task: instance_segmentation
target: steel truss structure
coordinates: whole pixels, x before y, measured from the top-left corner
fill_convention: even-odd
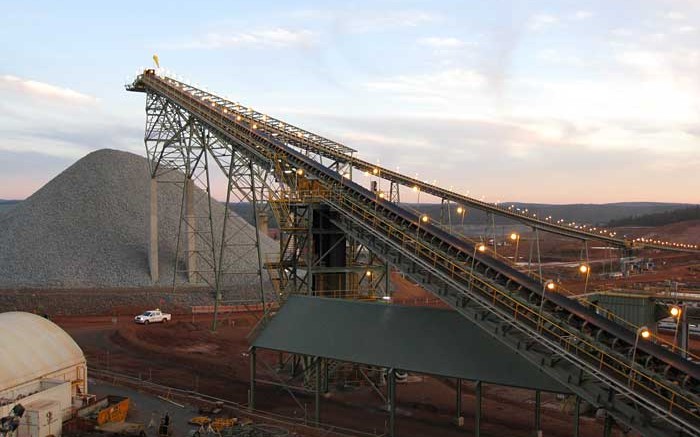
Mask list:
[[[293,293],[327,296],[378,298],[389,294],[388,268],[362,245],[347,241],[344,234],[333,227],[328,216],[333,213],[318,200],[300,202],[300,193],[312,190],[313,184],[296,172],[281,157],[273,160],[258,154],[249,155],[241,146],[212,129],[166,98],[155,93],[147,93],[145,142],[153,183],[173,183],[180,187],[182,196],[176,258],[182,253],[185,261],[174,269],[173,286],[200,284],[210,287],[215,296],[215,304],[259,302]],[[259,220],[267,221],[269,213],[273,214],[279,225],[279,258],[262,253]],[[228,181],[224,206],[224,215],[218,227],[211,199],[212,171],[217,168]],[[249,202],[253,207],[254,233],[244,221],[231,220],[231,205],[236,202]],[[237,296],[234,277],[255,276],[258,298],[241,298]],[[251,252],[257,252],[257,269],[240,269],[241,259],[250,257]],[[351,172],[347,162],[327,162],[328,166],[342,172]],[[264,275],[269,275],[275,294],[266,289]],[[324,157],[308,153],[310,157],[324,161]],[[198,187],[206,195],[197,195]]]
[[[130,85],[129,90],[147,93],[147,102],[162,101],[155,106],[171,110],[149,113],[149,126],[153,127],[155,145],[146,140],[153,168],[157,169],[160,161],[184,173],[190,182],[201,165],[207,175],[209,158],[223,170],[229,182],[228,196],[251,201],[257,210],[272,207],[286,236],[280,238],[281,257],[267,266],[276,268],[278,292],[322,293],[326,284],[345,295],[352,295],[342,288],[352,273],[358,273],[348,259],[362,260],[367,279],[383,269],[387,277],[387,263],[416,281],[504,345],[518,353],[592,405],[605,409],[617,422],[648,436],[659,437],[700,435],[700,366],[652,341],[640,341],[639,332],[597,313],[594,307],[548,290],[546,281],[523,273],[499,259],[477,251],[477,246],[455,236],[424,218],[394,203],[377,190],[370,191],[352,181],[352,167],[381,173],[396,184],[408,185],[421,182],[357,160],[347,148],[178,81],[147,70]],[[538,229],[587,238],[601,238],[613,244],[627,246],[629,242],[568,228],[563,229],[545,221],[522,219]],[[455,202],[468,202],[452,193],[440,191],[437,196]],[[509,215],[494,205],[482,208],[494,214]],[[214,261],[214,279],[225,275]],[[258,278],[262,275],[263,261],[258,250]],[[428,193],[432,186],[421,185],[421,189]],[[215,279],[214,284],[220,291],[222,284]]]

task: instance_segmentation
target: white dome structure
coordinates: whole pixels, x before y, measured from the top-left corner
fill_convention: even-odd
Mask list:
[[[0,312],[0,337],[4,351],[0,356],[0,394],[21,391],[23,387],[47,379],[71,382],[71,394],[87,393],[87,373],[86,360],[82,351],[73,339],[61,328],[45,318],[27,312]]]

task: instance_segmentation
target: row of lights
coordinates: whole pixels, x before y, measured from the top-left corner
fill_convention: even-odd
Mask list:
[[[689,249],[698,249],[700,246],[696,245],[682,243],[672,242],[647,238],[640,237],[635,239],[632,241],[636,241],[644,243],[653,244],[664,246],[680,248]]]
[[[597,233],[600,235],[607,235],[614,238],[618,233],[605,229],[600,229],[583,224],[578,224],[574,221],[567,223],[562,219],[556,221],[556,224],[567,226],[579,230],[587,231],[590,233]],[[678,248],[691,249],[698,249],[700,246],[696,245],[644,238],[636,238],[634,241]],[[514,212],[534,218],[538,218],[536,213],[530,214],[527,208],[521,210],[514,205],[510,205],[507,209]],[[178,87],[184,88],[184,84],[178,81],[167,77],[167,73],[164,69],[162,75],[168,83]],[[237,111],[253,114],[253,109],[244,107],[238,103],[234,103]],[[370,173],[376,176],[380,174],[379,168],[374,167]],[[297,132],[297,136],[301,138],[306,137],[310,137],[308,133]],[[267,114],[262,114],[262,120],[266,123],[268,118]],[[414,192],[420,191],[419,186],[415,185],[412,188]],[[543,218],[546,221],[553,221],[552,215]],[[457,214],[462,214],[463,209],[461,206],[457,208]],[[252,129],[258,129],[258,123],[252,123]],[[211,100],[210,96],[204,96],[201,100]],[[241,115],[237,113],[236,121],[241,121]],[[285,130],[286,126],[282,122],[280,129]],[[370,172],[365,170],[365,176],[369,176]],[[216,108],[216,102],[212,101],[212,106]],[[228,109],[224,108],[223,111],[227,115]],[[500,202],[495,202],[494,205],[498,206]],[[159,69],[156,74],[161,75]]]
[[[646,326],[642,326],[637,331],[637,335],[643,339],[647,339],[651,337],[651,331]],[[557,289],[557,284],[552,280],[547,280],[544,284],[545,289],[551,292]],[[669,311],[670,315],[675,318],[679,318],[681,311],[680,307],[672,306]],[[579,273],[587,275],[590,273],[590,267],[586,264],[582,264],[578,266]],[[487,248],[485,244],[481,243],[475,246],[475,251],[482,253],[486,252]],[[420,222],[427,223],[429,220],[429,215],[424,214],[420,216]],[[510,234],[510,239],[516,241],[520,239],[520,235],[514,232]],[[464,211],[464,207],[459,206],[456,211],[460,214]],[[419,191],[419,187],[413,186],[414,191]],[[367,271],[367,276],[371,276],[371,271]],[[383,193],[380,193],[381,198]]]
[[[313,134],[307,132],[303,132],[295,128],[291,125],[286,125],[282,121],[277,121],[276,129],[286,131],[289,127],[293,133],[296,132],[296,136],[300,138],[312,138]],[[249,113],[248,117],[253,118],[255,113],[254,108],[247,108],[236,101],[234,104],[236,110],[240,113]],[[268,115],[258,113],[263,123],[268,124]],[[168,79],[168,82],[178,87],[184,87],[184,84]],[[211,96],[204,96],[200,98],[205,101],[212,100]],[[239,113],[236,117],[236,121],[241,121],[242,117]],[[258,129],[258,124],[254,122],[252,129]],[[224,107],[223,112],[228,115],[228,109]],[[216,108],[216,102],[212,101],[212,106]],[[207,92],[209,91],[203,90]]]
[[[237,102],[233,103],[236,109],[234,110],[239,112],[236,116],[236,121],[241,121],[243,117],[239,114],[246,112],[250,114],[249,117],[253,117],[254,112],[253,108],[247,108]],[[179,81],[168,78],[165,79],[168,83],[177,87],[185,88],[185,85]],[[217,104],[210,95],[206,95],[201,97],[201,101],[211,101],[211,106],[216,108]],[[266,114],[262,114],[262,121],[267,123],[268,116]],[[251,126],[252,129],[258,129],[258,124],[254,122]],[[228,114],[228,108],[224,107],[223,112],[224,114]],[[284,123],[280,123],[280,128],[284,129],[286,127]],[[298,136],[303,136],[299,131]],[[191,92],[194,90],[189,90],[187,91]]]
[[[604,229],[599,229],[596,227],[591,227],[587,225],[576,224],[576,222],[565,223],[565,220],[561,219],[555,222],[558,224],[562,224],[578,230],[583,230],[592,233],[598,232],[601,236],[607,234],[612,237],[616,236],[618,232],[611,231]],[[521,209],[511,204],[507,209],[510,211],[534,218],[538,217],[536,213],[530,214],[528,208]],[[420,187],[416,185],[413,185],[412,189],[415,193],[420,191]],[[551,222],[554,218],[550,215],[544,218],[543,220]],[[461,214],[462,207],[458,207],[457,213]],[[374,174],[378,174],[378,169],[374,168],[373,171]],[[493,205],[498,207],[500,202],[496,201]],[[369,175],[369,173],[365,171],[365,175]]]
[[[556,223],[554,224],[570,227],[579,230],[586,231],[590,233],[597,233],[601,235],[606,235],[613,237],[617,235],[616,232],[605,229],[601,229],[584,224],[578,224],[574,221],[567,223],[564,219],[560,219],[552,223]],[[514,205],[510,205],[507,209],[510,211],[518,213],[521,215],[530,216],[537,219],[537,214],[530,214],[528,208],[522,209],[519,208]],[[550,215],[544,218],[545,221],[552,222],[554,218]]]
[[[597,233],[600,235],[607,235],[611,237],[617,236],[617,232],[584,224],[578,224],[574,221],[567,223],[565,219],[560,219],[553,223],[564,226],[566,226],[591,233]],[[672,247],[690,249],[698,249],[700,246],[696,245],[674,242],[641,238],[641,237],[634,240],[637,241]],[[538,217],[536,213],[530,214],[528,208],[521,209],[511,204],[507,209],[510,211],[534,218]],[[413,185],[412,189],[415,193],[420,191],[420,187],[416,185]],[[550,214],[549,216],[544,217],[545,222],[546,221],[552,222],[553,218]],[[464,211],[461,206],[457,208],[457,213],[460,214]],[[379,171],[376,167],[373,171],[373,174],[378,175]],[[498,207],[499,202],[495,202],[494,205]],[[369,175],[369,172],[365,172],[365,175]]]
[[[651,332],[645,325],[637,329],[637,338],[647,339],[651,337]],[[682,311],[680,307],[676,306],[672,306],[669,310],[669,314],[673,317],[677,319],[680,317]],[[557,287],[556,283],[552,280],[547,280],[544,284],[544,289],[551,292],[555,291]],[[586,264],[580,264],[577,270],[582,274],[588,275],[590,272],[590,266]],[[480,243],[475,247],[475,251],[482,253],[486,252],[487,248],[485,244]],[[510,239],[517,242],[520,238],[520,235],[514,232],[510,234]],[[429,217],[425,214],[420,216],[420,221],[426,223],[429,221]],[[461,214],[463,212],[463,208],[461,206],[457,208],[457,212]],[[370,276],[371,272],[367,270],[367,275]],[[545,302],[543,298],[542,303]]]

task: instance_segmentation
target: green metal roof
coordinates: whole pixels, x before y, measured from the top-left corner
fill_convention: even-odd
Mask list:
[[[254,347],[338,360],[469,380],[478,380],[488,383],[565,393],[569,390],[490,336],[458,313],[450,310],[389,304],[299,296],[291,296],[253,342]]]

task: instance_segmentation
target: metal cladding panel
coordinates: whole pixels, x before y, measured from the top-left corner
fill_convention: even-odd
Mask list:
[[[288,352],[416,372],[554,392],[569,393],[569,390],[503,345],[458,313],[451,310],[300,296],[291,296],[256,339],[253,343],[254,347]]]
[[[50,375],[58,371],[86,363],[82,351],[72,338],[56,324],[44,318],[30,313],[20,312],[6,312],[0,314],[0,337],[7,352],[0,356],[0,391],[13,388],[30,381]]]
[[[649,296],[637,296],[633,295],[627,296],[616,294],[600,294],[590,298],[591,301],[597,302],[597,305],[608,310],[617,316],[637,326],[645,326],[653,327],[657,319],[657,305]]]

